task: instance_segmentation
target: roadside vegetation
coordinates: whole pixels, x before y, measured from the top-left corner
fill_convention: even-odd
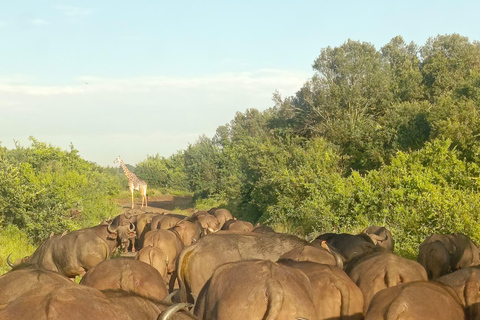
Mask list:
[[[252,109],[237,113],[230,123],[219,126],[214,137],[201,136],[185,150],[169,158],[149,157],[137,166],[149,168],[151,178],[163,176],[158,182],[164,186],[180,186],[193,192],[197,206],[225,206],[242,219],[274,225],[278,230],[291,232],[304,236],[328,232],[358,232],[368,225],[383,225],[391,230],[397,242],[397,253],[411,258],[416,257],[418,245],[427,236],[433,233],[463,232],[480,244],[480,230],[478,226],[480,207],[480,44],[458,34],[433,36],[423,46],[405,42],[400,35],[378,50],[370,43],[348,40],[340,46],[324,48],[313,64],[313,74],[293,97],[283,97],[278,93],[274,93],[272,106],[264,111]]]
[[[193,195],[196,208],[227,207],[236,217],[273,226],[279,231],[291,232],[303,236],[314,236],[324,232],[358,232],[369,225],[382,225],[391,230],[396,241],[396,252],[405,257],[416,258],[419,243],[431,233],[463,232],[480,244],[480,73],[480,44],[458,34],[434,36],[421,46],[396,37],[378,51],[371,43],[348,40],[340,46],[324,48],[313,64],[313,74],[294,96],[286,97],[274,92],[272,106],[262,111],[251,109],[237,113],[231,122],[218,127],[213,137],[201,136],[187,148],[169,157],[149,156],[130,170],[148,183],[150,197],[157,194]],[[0,147],[0,239],[20,239],[25,254],[51,233],[93,225],[120,212],[113,199],[130,197],[123,173],[116,168],[103,168],[80,158],[76,149],[65,151],[31,138],[32,145],[9,150]],[[0,251],[0,258],[4,258],[5,251]]]

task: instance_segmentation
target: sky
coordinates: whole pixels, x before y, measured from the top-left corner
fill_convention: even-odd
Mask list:
[[[30,136],[66,150],[73,144],[82,158],[104,166],[113,166],[113,160],[119,155],[128,163],[134,165],[154,155],[167,157],[194,144],[201,134],[212,138],[217,128],[230,122],[237,113],[252,108],[263,110],[274,106],[272,96],[277,90],[283,97],[292,96],[315,73],[311,66],[323,48],[340,46],[349,39],[372,43],[378,50],[399,34],[406,41],[422,45],[432,36],[457,33],[472,40],[480,40],[480,1],[388,1],[330,1],[314,0],[199,1],[127,0],[76,1],[21,0],[3,2],[0,6],[0,145],[12,149],[17,143],[28,148]]]

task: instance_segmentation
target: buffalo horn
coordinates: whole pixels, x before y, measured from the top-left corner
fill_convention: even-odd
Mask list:
[[[332,249],[330,252],[334,257],[335,258],[336,266],[341,269],[343,269],[344,265],[343,264],[343,260],[339,253]]]
[[[108,223],[107,230],[109,233],[116,233],[116,229],[114,230],[111,229],[111,222],[109,225]]]
[[[343,261],[341,257],[335,250],[330,248],[325,240],[321,242],[321,247],[325,249],[333,255],[335,259],[336,265],[338,268],[343,269]]]
[[[169,307],[163,311],[162,312],[157,319],[158,320],[169,320],[172,315],[181,310],[185,310],[188,311],[188,308],[193,306],[191,305],[193,304],[185,303],[178,303],[180,304],[175,304]]]
[[[12,268],[16,265],[15,264],[11,262],[9,258],[10,258],[11,254],[11,253],[7,256],[6,260],[7,264]]]
[[[384,237],[374,234],[368,234],[368,235],[376,245],[379,241],[380,242],[387,240],[388,236],[384,236]]]
[[[163,301],[170,303],[174,302],[172,300],[176,293],[177,294],[179,291],[179,289],[175,289],[177,290],[172,291],[168,296],[163,299]]]

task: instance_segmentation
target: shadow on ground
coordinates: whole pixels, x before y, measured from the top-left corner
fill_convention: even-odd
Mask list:
[[[160,208],[168,210],[173,210],[177,209],[184,210],[188,209],[192,207],[192,196],[163,196],[158,199],[149,199],[149,204],[148,202],[149,207]]]
[[[191,209],[193,205],[192,196],[181,196],[161,195],[163,196],[152,197],[148,199],[148,207],[143,209],[143,211],[150,211],[150,209],[157,209],[161,209],[169,211],[178,210],[187,210]],[[131,208],[131,203],[129,202],[122,201],[121,205],[123,210]],[[135,199],[135,209],[141,209],[141,203],[140,199]],[[159,210],[152,210],[157,211]]]

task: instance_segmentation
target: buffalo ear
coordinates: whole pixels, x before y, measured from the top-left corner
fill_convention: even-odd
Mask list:
[[[117,234],[115,233],[109,233],[109,235],[107,237],[108,240],[113,240],[117,239]]]

